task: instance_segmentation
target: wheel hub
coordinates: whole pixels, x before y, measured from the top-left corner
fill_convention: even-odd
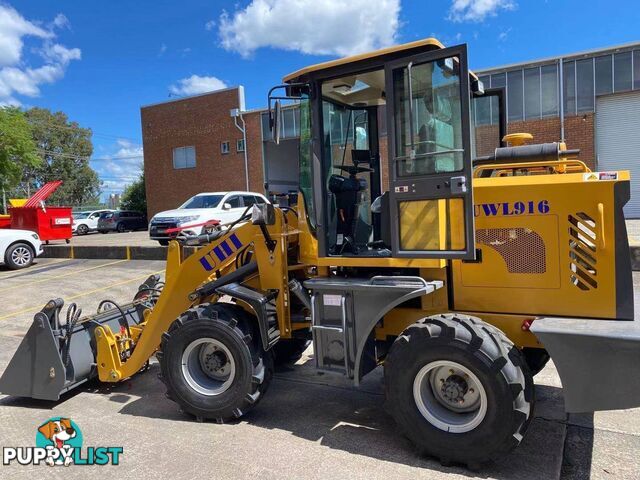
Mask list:
[[[421,368],[414,379],[413,392],[417,408],[426,420],[437,428],[450,433],[463,433],[474,429],[481,423],[487,412],[487,398],[485,390],[479,379],[469,368],[453,361],[442,360],[429,363]]]
[[[442,383],[441,392],[442,396],[447,402],[454,403],[464,403],[464,396],[468,390],[468,385],[464,378],[458,375],[451,375]]]
[[[14,263],[20,266],[24,266],[29,262],[31,255],[26,247],[18,247],[13,251],[11,256]]]
[[[196,391],[204,395],[214,396],[225,392],[231,385],[235,377],[235,362],[229,350],[220,340],[211,338],[201,338],[190,343],[184,351],[182,357],[182,373],[187,384]]]

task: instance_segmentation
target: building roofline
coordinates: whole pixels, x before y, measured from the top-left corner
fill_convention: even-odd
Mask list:
[[[613,52],[617,50],[625,49],[635,47],[640,47],[640,41],[635,41],[613,46],[587,50],[566,54],[546,57],[538,59],[501,65],[494,67],[490,67],[482,69],[474,69],[474,72],[479,75],[501,70],[506,70],[532,65],[547,63],[561,59],[572,59],[585,56],[592,56],[600,53]]]
[[[233,90],[237,90],[243,87],[242,85],[237,85],[229,87],[199,94],[184,96],[163,101],[149,104],[141,105],[140,109],[162,105],[182,101],[189,100],[195,98],[211,95],[217,94]]]

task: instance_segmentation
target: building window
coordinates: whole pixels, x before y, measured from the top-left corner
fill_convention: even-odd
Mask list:
[[[632,51],[614,54],[614,91],[617,92],[631,90],[632,86]]]
[[[536,119],[540,118],[541,101],[540,96],[541,91],[540,80],[540,71],[538,67],[524,69],[524,97],[525,119]]]
[[[557,65],[553,64],[551,65],[546,65],[541,67],[541,116],[554,116],[558,114],[558,74]]]
[[[564,103],[565,115],[572,115],[576,113],[576,101],[575,64],[574,60],[569,62],[564,62],[563,68],[564,88]]]
[[[196,166],[196,161],[195,146],[188,146],[186,147],[178,147],[173,149],[173,165],[174,169],[178,169],[193,168]]]
[[[640,50],[635,50],[633,53],[633,77],[634,89],[640,89]]]
[[[491,101],[492,97],[481,96],[474,99],[473,105],[475,109],[475,120],[476,126],[481,125],[486,125],[491,123]],[[485,88],[489,88],[490,82],[490,76],[485,76],[479,78],[485,86]]]
[[[491,88],[504,88],[506,85],[506,76],[503,72],[498,74],[491,75]],[[497,97],[493,97],[492,101],[491,122],[493,124],[499,124],[500,120],[499,115],[500,115],[500,111]]]
[[[244,141],[243,139],[240,139],[236,141],[236,148],[237,152],[244,152],[245,148]]]
[[[591,58],[576,61],[576,77],[577,111],[580,112],[593,111],[594,107],[594,75],[593,59]]]
[[[523,79],[522,70],[518,70],[514,71],[507,72],[507,105],[508,121],[518,121],[523,119]]]
[[[612,73],[612,55],[605,55],[607,56],[595,57],[595,94],[598,95],[607,94],[611,93],[613,88]]]
[[[225,142],[221,142],[221,153],[224,154],[228,154],[230,151],[230,142],[226,141]]]

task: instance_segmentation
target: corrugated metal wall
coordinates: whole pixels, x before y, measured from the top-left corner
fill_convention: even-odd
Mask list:
[[[629,170],[631,175],[631,199],[624,208],[626,218],[640,218],[640,91],[627,93],[603,96],[596,99],[596,134],[597,162],[599,171],[614,170]]]

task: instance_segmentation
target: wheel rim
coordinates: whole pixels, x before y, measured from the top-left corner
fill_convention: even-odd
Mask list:
[[[11,258],[14,263],[19,266],[24,266],[28,265],[31,260],[31,251],[26,247],[20,246],[15,248],[11,254]]]
[[[78,228],[78,230],[80,234],[84,234],[87,233],[88,227],[85,225],[80,225]]]
[[[487,395],[484,387],[475,374],[468,368],[456,362],[450,361],[434,361],[422,367],[414,379],[413,392],[415,403],[423,417],[436,428],[451,433],[463,433],[473,430],[483,421],[487,411]]]
[[[236,371],[234,358],[228,348],[219,340],[211,338],[201,338],[190,343],[184,351],[182,357],[182,373],[188,385],[198,393],[208,396],[217,396],[228,390],[234,380]]]

